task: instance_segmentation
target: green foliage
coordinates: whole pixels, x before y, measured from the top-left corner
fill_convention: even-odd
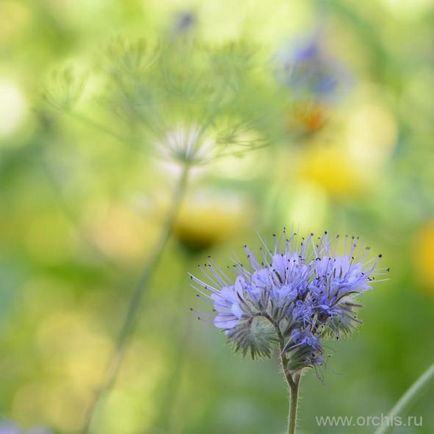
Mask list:
[[[429,3],[377,0],[372,2],[283,0],[243,2],[208,0],[199,2],[188,30],[179,24],[173,2],[114,1],[3,1],[0,5],[0,417],[15,420],[21,427],[50,426],[56,434],[77,433],[115,345],[137,275],[154,251],[181,166],[194,165],[183,208],[148,289],[148,294],[113,391],[96,418],[95,433],[128,434],[159,432],[261,434],[282,432],[286,406],[282,382],[276,379],[277,366],[269,360],[254,364],[224,348],[222,338],[188,314],[189,305],[201,312],[206,309],[196,303],[185,272],[210,254],[222,261],[238,246],[285,225],[307,230],[359,235],[384,255],[392,276],[364,299],[363,326],[351,341],[339,342],[339,357],[333,357],[325,370],[325,386],[305,376],[301,416],[304,433],[348,434],[347,427],[317,428],[316,415],[375,415],[386,412],[433,357],[432,337],[434,216],[432,124],[432,8]],[[350,87],[343,97],[320,101],[316,95],[300,101],[294,89],[275,78],[276,54],[282,46],[290,48],[319,29],[328,52],[348,70]],[[263,338],[272,331],[257,321],[244,327],[254,356],[271,354]],[[434,433],[431,391],[410,410],[425,419],[420,434]],[[354,427],[354,434],[366,432],[366,428]]]

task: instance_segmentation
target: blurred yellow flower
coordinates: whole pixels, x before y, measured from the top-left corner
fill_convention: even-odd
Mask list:
[[[226,194],[218,194],[213,191],[201,191],[186,200],[174,225],[174,235],[179,242],[184,246],[194,251],[199,250],[206,249],[233,236],[236,232],[248,224],[250,212],[249,207],[245,201],[240,198]]]
[[[426,288],[434,295],[434,220],[432,220],[421,227],[416,235],[414,243],[414,263],[417,274],[419,278]]]
[[[343,149],[335,147],[314,147],[305,150],[302,155],[298,169],[298,173],[301,180],[319,186],[333,198],[343,198],[362,193],[366,188],[368,183],[368,179],[360,164]]]

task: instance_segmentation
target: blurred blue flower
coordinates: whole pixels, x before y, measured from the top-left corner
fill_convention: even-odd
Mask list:
[[[51,431],[41,427],[36,427],[25,430],[20,429],[16,424],[9,422],[0,422],[0,434],[51,434]]]
[[[193,11],[185,10],[184,11],[180,11],[174,15],[173,20],[171,26],[171,31],[173,35],[178,36],[184,35],[192,30],[196,26],[197,22],[197,16]]]
[[[360,306],[354,299],[361,293],[370,289],[375,276],[388,271],[377,267],[380,256],[368,259],[369,248],[360,248],[358,238],[346,236],[344,241],[333,246],[327,232],[316,238],[313,234],[300,238],[294,233],[290,235],[284,230],[280,238],[274,235],[274,245],[271,250],[264,242],[259,258],[245,245],[246,265],[240,262],[234,264],[235,275],[222,269],[210,259],[207,263],[199,266],[205,277],[201,278],[190,275],[199,297],[207,297],[213,306],[214,325],[225,332],[229,339],[243,354],[250,353],[253,358],[260,356],[270,356],[273,344],[279,342],[281,351],[286,354],[289,368],[293,371],[324,364],[323,338],[338,338],[349,333],[360,322],[355,313]]]
[[[18,427],[13,424],[5,422],[0,422],[0,434],[20,434],[20,431]]]
[[[295,96],[302,99],[307,98],[312,98],[322,102],[329,102],[335,100],[339,93],[349,86],[349,74],[346,68],[325,49],[321,32],[316,32],[315,34],[295,44],[285,46],[277,55],[277,74],[278,80],[293,91]]]

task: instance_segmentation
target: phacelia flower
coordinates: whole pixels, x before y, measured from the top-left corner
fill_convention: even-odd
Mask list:
[[[349,334],[360,321],[355,314],[360,306],[356,301],[357,295],[370,289],[375,277],[389,271],[378,267],[380,255],[369,259],[369,247],[360,247],[358,238],[346,236],[341,243],[337,235],[335,247],[326,232],[317,238],[312,234],[301,238],[294,233],[289,235],[285,229],[280,237],[274,235],[274,244],[271,249],[264,243],[260,250],[260,255],[256,255],[245,245],[246,263],[239,262],[234,264],[231,271],[225,271],[211,260],[199,266],[205,276],[201,278],[191,275],[193,286],[198,292],[198,297],[207,297],[213,306],[214,317],[213,322],[217,328],[222,329],[235,348],[245,354],[249,353],[252,358],[271,355],[273,345],[277,343],[290,371],[295,372],[308,367],[317,367],[324,363],[324,339],[340,337]]]

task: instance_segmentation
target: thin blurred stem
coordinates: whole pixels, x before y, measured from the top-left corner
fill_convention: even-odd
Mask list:
[[[401,398],[391,410],[385,419],[388,423],[381,425],[375,432],[375,434],[384,434],[392,432],[394,427],[393,420],[403,414],[411,405],[415,400],[421,396],[421,395],[430,384],[431,386],[434,379],[434,364],[433,363],[417,380],[404,394]]]
[[[186,190],[187,183],[190,165],[185,163],[174,192],[171,206],[169,210],[158,242],[149,259],[145,263],[141,275],[131,296],[126,315],[116,342],[114,352],[109,362],[108,367],[101,386],[96,392],[93,400],[87,410],[83,427],[81,432],[84,434],[90,433],[98,410],[104,400],[109,393],[115,381],[126,352],[129,338],[134,331],[136,326],[138,316],[148,283],[161,257],[170,236],[174,222],[176,218]]]

